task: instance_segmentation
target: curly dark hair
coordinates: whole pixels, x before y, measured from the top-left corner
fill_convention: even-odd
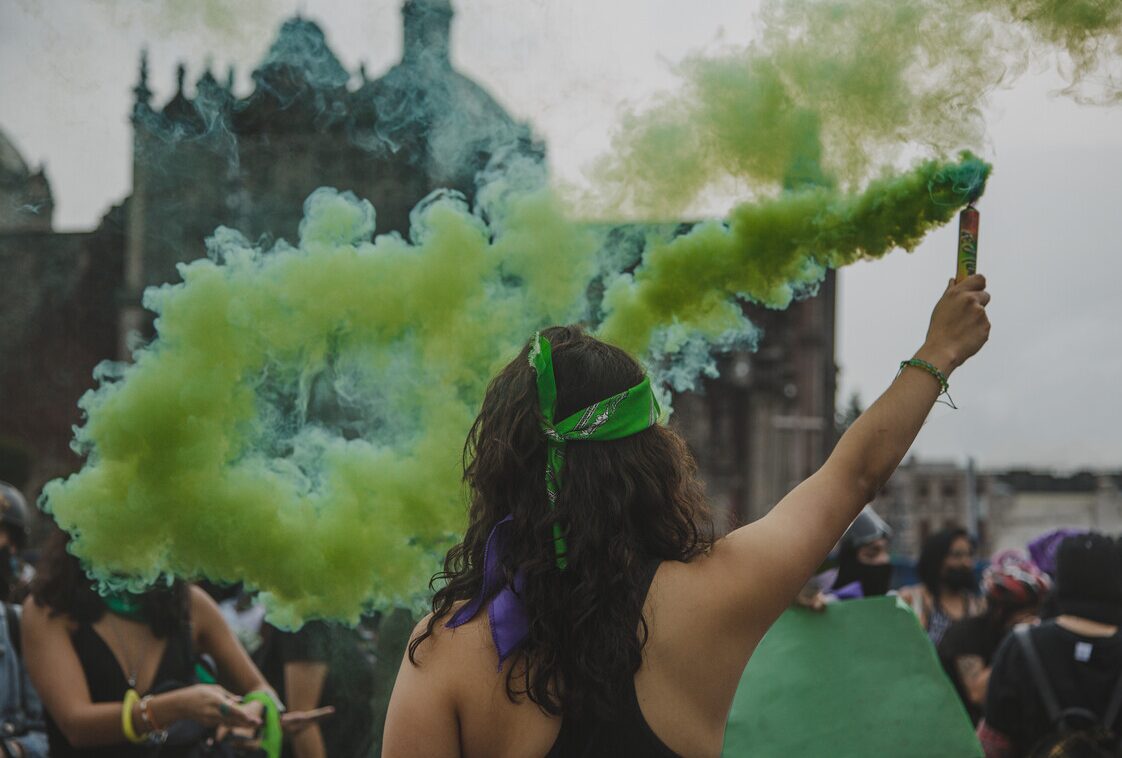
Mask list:
[[[71,538],[69,534],[55,526],[46,541],[36,568],[37,572],[31,587],[31,594],[38,604],[48,609],[52,616],[64,615],[81,624],[92,624],[99,620],[107,610],[105,603],[94,588],[94,584],[85,571],[79,559],[68,551]],[[186,583],[177,579],[168,587],[153,588],[143,595],[143,612],[154,635],[166,638],[178,630],[186,629],[189,621],[189,598]]]
[[[712,521],[693,458],[681,436],[660,424],[618,441],[581,441],[568,445],[557,509],[548,508],[545,486],[546,451],[534,371],[528,362],[528,346],[492,380],[464,448],[465,478],[471,493],[469,520],[463,541],[448,552],[443,571],[434,577],[433,612],[424,631],[410,640],[409,659],[416,666],[416,650],[456,603],[475,597],[482,589],[485,545],[493,526],[509,514],[513,516],[508,554],[503,568],[509,583],[518,569],[525,577],[524,601],[529,618],[529,634],[507,672],[506,693],[515,702],[526,695],[549,715],[611,715],[639,667],[648,629],[642,611],[649,568],[653,561],[687,561],[708,550],[713,541]],[[644,369],[624,351],[586,335],[579,327],[553,327],[542,332],[551,344],[558,395],[555,421],[642,382]],[[552,528],[556,520],[562,525],[567,545],[567,569],[556,568]]]

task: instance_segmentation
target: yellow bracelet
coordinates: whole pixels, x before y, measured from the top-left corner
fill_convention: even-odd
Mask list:
[[[123,701],[121,721],[123,734],[130,743],[137,744],[143,743],[146,738],[137,734],[133,726],[131,713],[133,705],[137,704],[140,699],[139,695],[135,689],[129,689],[126,693]]]

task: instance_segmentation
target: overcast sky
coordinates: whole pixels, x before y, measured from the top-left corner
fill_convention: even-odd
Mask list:
[[[990,99],[986,155],[996,167],[982,204],[979,267],[991,279],[993,335],[985,351],[952,378],[952,395],[961,410],[936,409],[916,445],[919,457],[962,460],[971,454],[985,467],[1020,465],[1065,469],[1084,467],[1122,469],[1122,307],[1117,293],[1122,274],[1122,108],[1085,107],[1051,94],[1062,84],[1043,55],[1037,70]],[[400,0],[0,0],[0,127],[33,166],[45,161],[54,191],[57,229],[87,229],[129,192],[131,160],[129,116],[140,48],[150,47],[151,84],[160,105],[174,93],[175,63],[184,60],[192,83],[209,59],[220,78],[232,63],[241,93],[248,91],[248,77],[284,19],[298,10],[321,24],[334,51],[350,71],[363,62],[374,77],[400,56]],[[547,142],[555,177],[579,183],[588,164],[604,152],[622,107],[639,105],[674,86],[673,64],[689,53],[719,50],[751,40],[756,3],[743,0],[472,0],[460,0],[453,32],[453,58],[460,69],[483,84],[518,118],[530,121]],[[851,267],[841,273],[838,320],[839,406],[854,390],[870,403],[922,341],[929,310],[954,269],[954,228],[935,233],[916,253]]]

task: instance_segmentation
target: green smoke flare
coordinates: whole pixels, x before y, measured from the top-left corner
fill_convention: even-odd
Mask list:
[[[655,331],[672,323],[681,331],[694,333],[711,342],[732,331],[747,329],[738,298],[778,309],[786,308],[794,298],[819,284],[828,268],[838,268],[864,258],[880,258],[894,248],[913,249],[928,231],[950,220],[960,207],[979,193],[989,173],[989,165],[965,152],[958,163],[926,161],[910,172],[875,180],[861,193],[845,194],[829,188],[813,187],[733,209],[727,223],[709,222],[682,236],[649,249],[633,276],[620,276],[605,292],[604,305],[608,315],[599,330],[600,336],[639,354],[647,354]]]
[[[157,313],[158,339],[137,353],[135,364],[107,369],[102,387],[81,401],[88,417],[75,443],[90,458],[81,473],[46,488],[45,502],[60,524],[75,535],[73,548],[106,582],[144,584],[163,574],[237,581],[265,590],[276,622],[294,624],[315,615],[353,620],[364,607],[415,603],[464,521],[459,454],[489,378],[538,327],[584,318],[588,288],[600,270],[599,239],[565,218],[550,192],[511,193],[496,185],[485,191],[490,227],[453,196],[438,197],[415,212],[412,245],[392,235],[371,241],[375,214],[368,202],[323,189],[309,199],[299,245],[262,253],[227,229],[211,240],[212,258],[182,266],[183,283],[147,291],[145,305]],[[617,276],[605,294],[603,334],[643,354],[657,329],[673,326],[706,337],[749,328],[734,301],[740,295],[780,308],[830,267],[915,244],[930,226],[948,218],[988,169],[971,156],[954,164],[927,163],[905,175],[875,182],[857,196],[816,188],[736,210],[728,225],[708,224],[668,245],[650,248],[633,276]]]

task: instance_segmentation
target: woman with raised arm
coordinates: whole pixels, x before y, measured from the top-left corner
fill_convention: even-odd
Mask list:
[[[431,614],[417,627],[399,673],[387,718],[383,754],[386,758],[477,756],[717,756],[721,752],[725,721],[742,672],[759,641],[903,458],[952,372],[982,347],[989,335],[984,278],[976,275],[950,285],[934,309],[925,342],[880,399],[851,426],[821,469],[786,496],[763,518],[715,540],[692,458],[679,435],[657,423],[658,409],[640,365],[622,351],[568,327],[547,329],[493,380],[467,442],[465,479],[472,494],[465,540],[449,552]]]

